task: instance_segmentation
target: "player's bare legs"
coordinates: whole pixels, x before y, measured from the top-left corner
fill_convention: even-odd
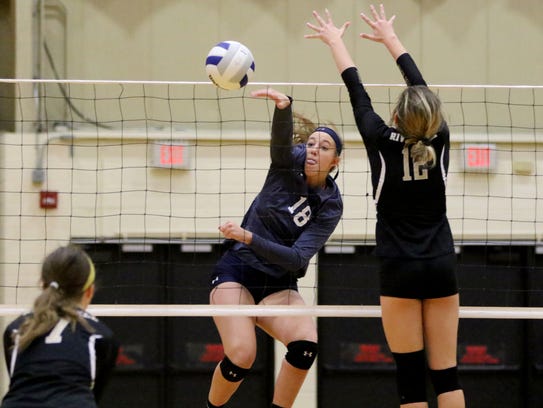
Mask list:
[[[457,340],[459,312],[459,294],[442,298],[430,299],[423,300],[424,329],[426,344],[426,349],[429,367],[434,370],[441,370],[456,366],[457,362]],[[465,403],[463,390],[459,389],[454,391],[443,393],[438,396],[438,404],[439,408],[465,408]]]
[[[256,347],[255,318],[243,316],[215,316],[214,321],[219,332],[225,353],[233,364],[244,369],[249,369],[252,365],[256,356]],[[210,304],[224,305],[231,304],[254,304],[253,298],[247,289],[237,283],[231,282],[226,282],[218,286],[211,291],[210,298]],[[208,396],[209,402],[216,406],[220,406],[225,405],[239,387],[242,381],[230,381],[225,378],[221,371],[221,363],[215,368]]]
[[[382,322],[384,331],[390,350],[394,353],[410,353],[419,351],[424,349],[422,309],[422,301],[415,299],[408,299],[384,296],[380,297],[382,312]],[[415,402],[417,403],[401,404],[401,408],[428,408],[427,402]]]
[[[388,297],[381,297],[382,317],[384,331],[391,351],[397,353],[409,353],[424,349],[427,356],[429,368],[433,370],[441,370],[456,366],[457,362],[456,348],[458,327],[459,295],[454,295],[447,297],[423,300]],[[438,395],[438,407],[443,408],[465,408],[463,391],[459,389]],[[404,408],[427,408],[428,404],[424,402],[400,405]]]
[[[257,318],[257,324],[270,335],[288,347],[288,345],[300,340],[306,340],[309,344],[313,343],[316,347],[317,337],[317,332],[314,320],[311,316],[283,316],[277,317],[273,316],[267,317]],[[275,405],[283,408],[291,408],[307,375],[309,368],[305,369],[296,368],[284,358],[276,381],[273,402]],[[305,305],[304,300],[298,292],[291,290],[286,290],[272,294],[266,298],[259,304],[276,305]],[[316,355],[312,355],[312,360]]]

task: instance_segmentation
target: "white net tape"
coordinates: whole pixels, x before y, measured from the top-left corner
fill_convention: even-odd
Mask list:
[[[380,306],[366,306],[362,305],[340,306],[325,305],[307,306],[277,306],[235,305],[154,305],[92,305],[88,308],[89,312],[97,316],[120,317],[124,316],[143,317],[178,317],[235,316],[302,316],[350,318],[376,318],[381,316]],[[487,319],[543,319],[543,307],[481,307],[461,306],[460,311],[460,318]],[[18,315],[29,310],[30,306],[26,305],[0,305],[0,316]]]

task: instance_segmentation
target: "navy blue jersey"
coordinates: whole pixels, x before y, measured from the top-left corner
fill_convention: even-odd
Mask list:
[[[377,210],[376,239],[376,255],[394,258],[431,258],[454,252],[452,235],[446,214],[446,196],[445,192],[449,161],[449,151],[450,143],[448,127],[445,122],[431,142],[437,154],[437,165],[431,169],[425,168],[425,163],[414,163],[410,154],[410,148],[404,144],[404,137],[395,128],[388,126],[373,109],[371,100],[362,83],[355,67],[350,67],[341,74],[348,89],[356,123],[365,145],[371,169],[373,195]],[[405,53],[398,58],[397,63],[408,85],[426,85],[420,72],[409,54]]]
[[[272,126],[272,134],[270,150],[271,164],[262,189],[252,203],[244,217],[241,226],[254,234],[250,246],[236,241],[231,250],[237,251],[237,256],[255,268],[276,277],[291,273],[298,277],[304,276],[310,260],[326,242],[337,226],[343,211],[343,204],[339,190],[334,180],[328,175],[325,188],[312,189],[307,184],[304,172],[304,165],[306,157],[306,146],[302,144],[292,145],[293,126],[291,105],[283,110],[275,108]]]
[[[6,362],[10,376],[10,384],[9,389],[2,402],[1,408],[64,407],[95,408],[100,397],[107,379],[115,366],[119,345],[108,327],[86,312],[80,311],[81,315],[95,331],[91,333],[77,322],[74,331],[69,320],[61,319],[49,333],[35,339],[26,349],[19,353],[15,343],[12,339],[12,333],[20,327],[26,316],[21,316],[10,324],[4,332],[4,349]]]

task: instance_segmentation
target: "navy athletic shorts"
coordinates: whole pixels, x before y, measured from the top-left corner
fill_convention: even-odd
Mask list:
[[[444,297],[453,295],[458,293],[458,287],[456,271],[456,254],[452,253],[440,257],[425,259],[388,258],[380,257],[380,292],[382,296],[416,299],[427,299]]]
[[[289,273],[285,273],[282,277],[277,278],[267,274],[251,266],[244,263],[244,261],[237,257],[233,251],[227,251],[217,263],[211,277],[211,289],[224,282],[236,282],[247,288],[253,297],[256,305],[266,297],[274,293],[287,289],[298,291],[297,278]]]

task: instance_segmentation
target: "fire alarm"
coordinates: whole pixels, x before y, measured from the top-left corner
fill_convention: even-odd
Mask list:
[[[40,191],[40,208],[47,209],[53,209],[57,208],[58,204],[58,192],[54,191]]]

